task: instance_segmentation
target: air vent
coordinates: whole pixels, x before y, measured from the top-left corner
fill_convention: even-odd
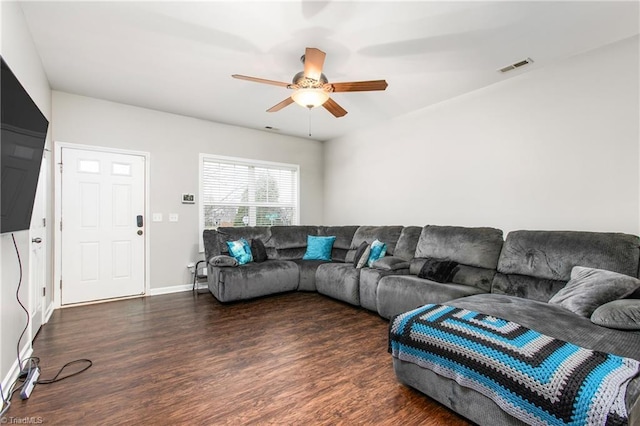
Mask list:
[[[525,59],[509,65],[499,69],[498,71],[502,72],[503,73],[522,67],[533,62],[534,61],[530,58],[525,58]]]

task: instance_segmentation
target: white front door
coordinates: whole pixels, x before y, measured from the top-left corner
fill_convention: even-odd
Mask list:
[[[145,290],[145,224],[145,156],[138,155],[69,148],[63,147],[62,151],[61,182],[61,305],[143,294]]]
[[[48,243],[46,240],[47,235],[46,228],[46,219],[47,213],[46,196],[48,165],[45,151],[45,155],[42,160],[36,193],[34,203],[29,234],[31,245],[29,264],[30,289],[29,306],[29,310],[31,318],[31,339],[33,339],[39,330],[43,321],[44,303],[45,297],[44,290],[46,287],[47,273],[47,259],[46,261]]]

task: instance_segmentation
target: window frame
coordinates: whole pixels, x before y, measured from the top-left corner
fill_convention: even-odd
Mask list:
[[[204,161],[229,163],[243,166],[293,170],[295,174],[296,184],[295,193],[294,214],[291,222],[296,225],[300,223],[300,165],[296,164],[276,162],[239,157],[225,156],[213,154],[201,153],[199,155],[198,182],[198,196],[197,207],[198,205],[199,252],[204,254],[204,245],[202,236],[205,229],[211,229],[205,227],[204,223],[205,219],[204,208],[204,190],[203,186],[204,176]]]

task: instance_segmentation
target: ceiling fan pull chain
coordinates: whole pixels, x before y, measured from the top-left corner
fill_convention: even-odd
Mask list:
[[[311,137],[311,108],[308,108],[309,113],[308,118],[308,129],[309,137]]]

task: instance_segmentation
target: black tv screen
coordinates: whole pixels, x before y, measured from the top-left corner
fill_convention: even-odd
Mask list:
[[[1,84],[0,98],[1,132],[0,138],[1,156],[0,166],[1,170],[0,209],[1,213],[0,222],[1,233],[6,233],[29,229],[48,126],[48,121],[28,94],[6,63],[1,57],[1,72],[0,76]]]

